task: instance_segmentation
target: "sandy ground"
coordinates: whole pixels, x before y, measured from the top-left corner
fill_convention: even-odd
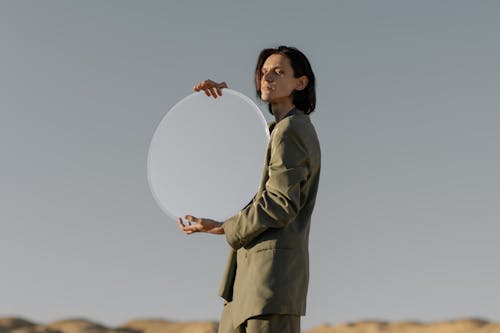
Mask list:
[[[218,322],[175,322],[162,319],[138,319],[127,322],[117,327],[107,327],[99,323],[83,318],[70,318],[46,324],[41,324],[19,317],[2,317],[0,321],[0,333],[175,333],[217,333]],[[397,322],[373,321],[363,321],[348,323],[342,323],[334,325],[321,325],[303,333],[376,333],[380,332],[389,333],[500,333],[500,323],[493,323],[485,320],[472,318],[428,323],[418,322]]]

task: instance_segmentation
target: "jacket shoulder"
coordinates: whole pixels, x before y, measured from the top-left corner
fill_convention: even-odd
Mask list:
[[[274,129],[276,136],[289,136],[289,135],[293,136],[304,137],[313,134],[310,132],[315,132],[314,128],[310,120],[308,115],[293,115],[285,118],[280,121],[275,125]]]

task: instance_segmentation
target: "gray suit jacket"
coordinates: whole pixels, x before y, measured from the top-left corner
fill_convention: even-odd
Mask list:
[[[308,244],[311,216],[315,203],[319,183],[321,159],[319,140],[308,115],[295,108],[288,112],[286,116],[277,123],[270,123],[271,138],[268,145],[265,163],[259,190],[251,202],[238,213],[224,222],[223,226],[226,238],[231,248],[219,293],[226,301],[226,306],[231,306],[231,312],[234,328],[250,317],[261,314],[282,314],[305,315],[309,273],[309,263]]]

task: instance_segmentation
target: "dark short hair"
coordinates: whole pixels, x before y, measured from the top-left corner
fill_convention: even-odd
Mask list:
[[[295,90],[293,93],[293,104],[300,110],[307,114],[309,114],[315,110],[316,103],[315,82],[315,77],[310,64],[306,56],[295,47],[285,46],[282,45],[276,48],[266,48],[260,52],[255,69],[254,78],[256,90],[257,98],[261,99],[260,83],[262,74],[261,70],[264,63],[269,56],[273,54],[280,54],[287,57],[290,61],[291,66],[294,72],[295,79],[304,75],[308,77],[308,85],[302,90]],[[271,104],[268,104],[268,111],[272,114]]]

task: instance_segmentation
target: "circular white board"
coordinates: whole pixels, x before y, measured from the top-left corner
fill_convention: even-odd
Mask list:
[[[154,134],[149,149],[147,169],[149,185],[156,201],[163,211],[176,221],[178,217],[184,218],[186,214],[222,221],[239,212],[253,197],[258,189],[265,160],[266,150],[269,140],[269,133],[266,121],[260,109],[245,95],[230,89],[222,89],[222,96],[215,98],[206,96],[203,91],[190,94],[172,107],[161,121]]]

